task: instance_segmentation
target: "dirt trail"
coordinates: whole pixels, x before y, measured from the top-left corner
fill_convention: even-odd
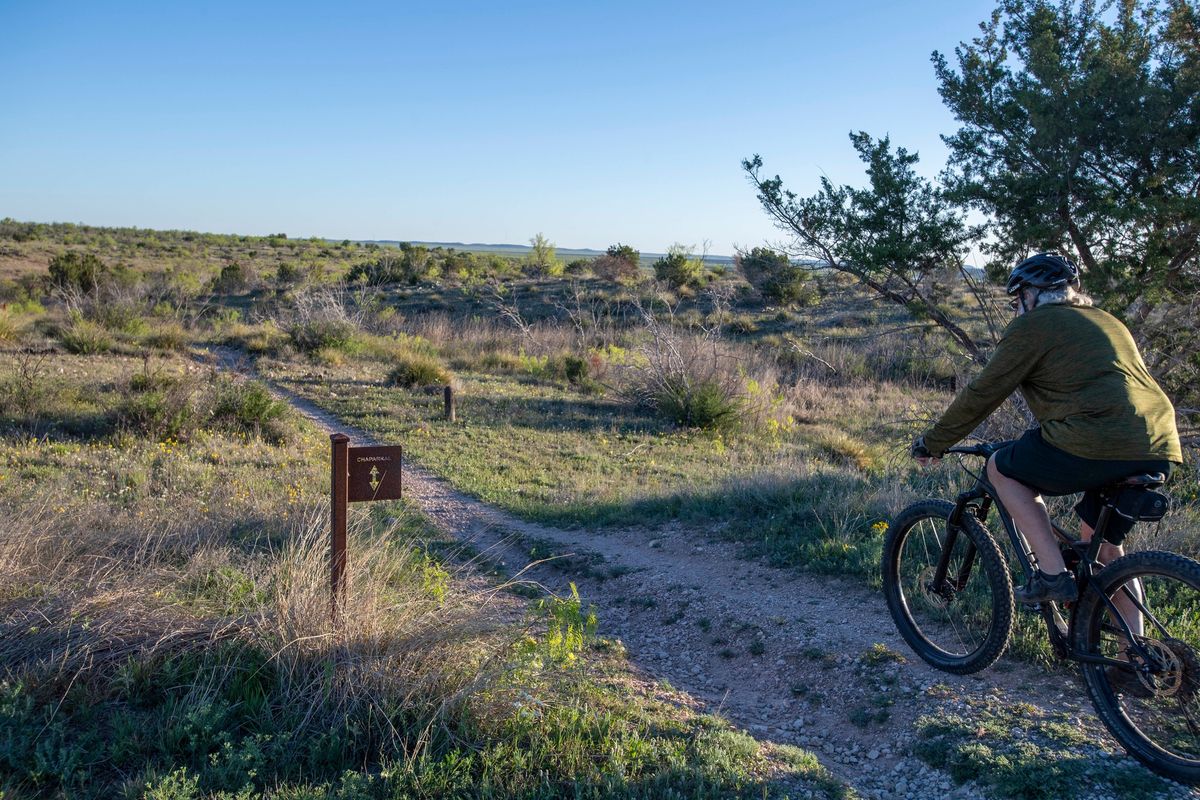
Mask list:
[[[574,581],[584,599],[596,605],[602,635],[622,640],[635,667],[692,695],[706,711],[720,714],[760,739],[802,746],[816,753],[824,765],[864,796],[882,798],[987,797],[977,786],[954,787],[948,776],[907,755],[915,719],[923,714],[951,711],[988,696],[1026,702],[1076,719],[1105,749],[1117,749],[1089,708],[1080,680],[1006,660],[976,676],[959,677],[933,670],[914,656],[897,633],[880,594],[848,581],[779,569],[738,557],[734,545],[716,539],[713,531],[675,525],[602,531],[558,529],[523,521],[460,492],[418,465],[404,464],[404,490],[443,531],[493,557],[513,575],[534,560],[560,555],[521,574],[560,594]],[[322,429],[349,434],[356,444],[378,443],[372,436],[346,424],[312,403],[268,382],[273,390]],[[863,657],[878,643],[903,656],[903,661]],[[235,366],[230,353],[215,353],[226,368]],[[1178,787],[1180,796],[1195,796]]]

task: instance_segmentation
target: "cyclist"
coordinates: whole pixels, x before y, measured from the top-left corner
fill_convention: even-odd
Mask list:
[[[1172,404],[1150,375],[1127,328],[1081,293],[1078,266],[1060,254],[1042,252],[1018,263],[1005,285],[1016,318],[1008,325],[990,360],[977,377],[959,394],[935,425],[913,443],[912,456],[924,466],[934,462],[948,449],[971,432],[1018,387],[1041,426],[1027,431],[1020,439],[995,453],[987,462],[988,477],[1001,501],[1033,549],[1039,567],[1025,585],[1014,590],[1015,600],[1026,604],[1077,599],[1077,589],[1056,542],[1043,497],[1085,493],[1075,508],[1081,520],[1081,539],[1090,540],[1102,506],[1098,489],[1133,474],[1157,472],[1167,475],[1183,460]],[[1105,564],[1123,554],[1122,543],[1134,522],[1112,514],[1098,558]],[[1141,616],[1129,601],[1117,604],[1136,634],[1141,634]]]

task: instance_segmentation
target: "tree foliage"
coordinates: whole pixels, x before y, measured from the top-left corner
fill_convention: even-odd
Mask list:
[[[668,248],[668,253],[653,264],[656,279],[664,282],[674,288],[689,287],[695,288],[703,285],[705,274],[703,259],[695,257],[691,248],[679,244],[675,244]]]
[[[563,275],[565,265],[557,258],[555,245],[540,232],[530,239],[531,251],[526,259],[531,273],[541,275],[554,277]]]
[[[747,253],[739,254],[735,259],[735,265],[749,283],[770,300],[781,305],[792,305],[800,303],[813,303],[820,297],[812,284],[812,275],[807,269],[792,262],[786,254],[764,247],[755,247]]]
[[[930,182],[916,174],[914,168],[919,156],[900,147],[893,151],[888,137],[876,141],[864,132],[850,134],[852,144],[867,167],[869,187],[834,186],[827,178],[822,178],[820,192],[807,198],[784,189],[781,177],[764,177],[762,158],[757,155],[742,162],[763,206],[779,228],[791,236],[790,254],[815,260],[823,266],[852,276],[880,297],[902,306],[944,328],[973,360],[984,360],[983,346],[954,321],[944,304],[936,279],[949,271],[960,271],[969,231],[960,215]]]
[[[510,275],[518,271],[514,260],[495,254],[482,254],[441,247],[430,248],[417,244],[401,242],[396,250],[387,247],[376,259],[355,264],[346,275],[349,282],[362,281],[374,286],[397,283],[415,284],[447,278],[467,282]]]
[[[628,245],[618,243],[607,248],[606,253],[596,259],[592,266],[594,273],[600,277],[614,281],[636,278],[639,274],[640,252]]]
[[[1030,250],[1068,249],[1078,255],[1091,289],[1126,300],[1152,286],[1177,291],[1195,290],[1200,274],[1200,26],[1195,6],[1189,1],[1097,3],[1093,0],[1003,0],[976,38],[956,48],[956,68],[940,53],[932,54],[941,96],[962,126],[945,140],[951,151],[949,179],[954,198],[988,214],[993,271],[1004,270]]]
[[[75,289],[86,293],[95,290],[110,273],[109,267],[92,253],[69,251],[53,257],[49,264],[49,273],[52,284],[62,289]]]

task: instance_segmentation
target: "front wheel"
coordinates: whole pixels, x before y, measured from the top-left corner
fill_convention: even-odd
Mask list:
[[[952,531],[947,523],[955,505],[945,501],[927,499],[903,510],[891,524],[883,550],[882,583],[889,609],[901,635],[921,658],[942,671],[960,674],[974,673],[992,664],[1007,647],[1013,616],[1012,589],[1004,556],[987,530],[968,513]]]
[[[1184,783],[1200,783],[1200,562],[1169,552],[1141,551],[1116,559],[1093,578],[1079,606],[1074,645],[1085,654],[1102,656],[1119,663],[1082,665],[1082,675],[1101,720],[1128,752],[1156,772]],[[1130,633],[1139,646],[1131,647]],[[1126,622],[1122,626],[1113,611]]]

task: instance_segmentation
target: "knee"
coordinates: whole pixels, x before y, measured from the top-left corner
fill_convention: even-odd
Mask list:
[[[1003,477],[996,466],[996,455],[994,452],[987,460],[986,468],[989,479],[994,485],[998,479],[1003,479]]]

